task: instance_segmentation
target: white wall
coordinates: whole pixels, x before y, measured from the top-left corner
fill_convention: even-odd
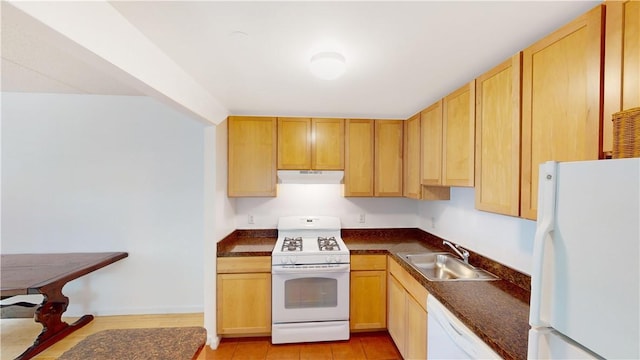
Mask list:
[[[278,217],[290,215],[329,215],[341,217],[342,228],[368,228],[417,227],[440,237],[451,241],[524,273],[530,274],[535,221],[475,210],[473,188],[451,188],[451,201],[420,201],[403,198],[343,198],[343,185],[317,184],[278,184],[278,197],[272,198],[236,198],[235,225],[240,229],[257,229],[276,228]],[[365,214],[366,223],[359,223],[360,214]],[[253,218],[254,224],[249,224],[249,215]]]
[[[276,228],[278,217],[294,215],[324,215],[341,217],[342,228],[379,228],[402,227],[418,227],[418,202],[404,198],[352,198],[343,196],[343,185],[337,184],[278,184],[278,196],[274,198],[238,198],[236,205],[236,215],[235,222],[238,229],[261,229]],[[359,223],[360,214],[365,214],[365,223]],[[254,224],[248,222],[249,215],[253,216]]]
[[[203,125],[150,98],[139,97],[2,93],[2,253],[45,252],[129,251],[129,257],[68,284],[63,291],[72,300],[66,315],[90,313],[99,315],[140,313],[199,312],[203,311],[203,235],[204,229],[203,202]]]
[[[205,221],[204,246],[204,280],[203,284],[204,292],[204,326],[207,330],[208,337],[207,342],[211,347],[216,348],[219,342],[216,326],[216,267],[217,243],[230,233],[235,230],[235,199],[226,197],[227,183],[227,124],[226,120],[215,126],[210,126],[205,129],[205,146],[204,150],[205,186],[204,192],[205,204],[204,217]]]
[[[215,238],[216,242],[220,241],[227,235],[236,229],[235,219],[236,209],[236,199],[227,197],[227,173],[228,169],[227,146],[227,119],[215,126],[216,131],[215,136],[215,184],[214,188],[215,208]]]
[[[530,273],[535,221],[475,210],[473,188],[451,188],[451,201],[420,201],[403,198],[343,198],[343,185],[317,184],[279,184],[277,198],[236,198],[236,208],[235,223],[238,229],[263,229],[276,227],[278,217],[290,215],[329,215],[341,217],[342,228],[368,228],[417,227],[440,237],[451,241],[524,273]],[[358,223],[360,214],[365,214],[366,223]],[[254,224],[248,224],[250,214],[253,218]]]
[[[476,210],[474,206],[474,188],[455,188],[451,187],[451,201],[426,201],[420,202],[419,211],[419,227],[424,230],[440,237],[451,241],[526,274],[530,274],[533,249],[533,239],[535,231],[535,222],[515,217],[507,216]]]

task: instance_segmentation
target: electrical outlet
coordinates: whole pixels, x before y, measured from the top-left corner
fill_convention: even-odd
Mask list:
[[[248,224],[254,224],[254,216],[252,215],[248,215]]]
[[[359,217],[359,223],[364,223],[362,224],[366,223],[366,214],[360,214]]]

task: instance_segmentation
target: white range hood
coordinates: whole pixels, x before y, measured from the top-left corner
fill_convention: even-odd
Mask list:
[[[344,176],[344,171],[340,170],[277,170],[278,183],[285,184],[341,184]]]

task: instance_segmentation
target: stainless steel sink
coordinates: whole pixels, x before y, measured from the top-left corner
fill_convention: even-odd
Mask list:
[[[398,253],[398,255],[416,270],[432,281],[479,281],[498,280],[496,276],[485,270],[478,268],[466,263],[449,253],[443,252],[422,252],[420,253]]]

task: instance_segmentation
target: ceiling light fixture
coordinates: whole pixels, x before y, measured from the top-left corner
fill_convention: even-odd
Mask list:
[[[311,57],[310,62],[310,70],[313,75],[324,80],[333,80],[343,75],[346,69],[346,62],[344,56],[336,52],[320,52]]]

